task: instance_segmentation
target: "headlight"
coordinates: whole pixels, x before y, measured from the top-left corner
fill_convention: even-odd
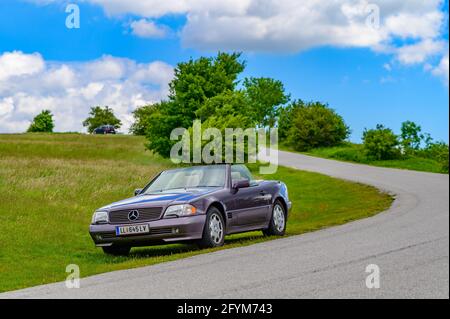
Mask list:
[[[184,204],[180,205],[175,205],[169,206],[166,210],[164,214],[164,217],[182,217],[195,215],[197,211],[196,207],[193,206],[188,204]]]
[[[98,211],[94,213],[92,219],[92,224],[103,223],[108,223],[108,213],[104,211]]]

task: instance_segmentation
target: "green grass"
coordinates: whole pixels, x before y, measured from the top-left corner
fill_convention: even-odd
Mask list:
[[[376,166],[383,167],[404,169],[437,173],[446,173],[443,168],[441,163],[433,159],[415,156],[412,156],[401,159],[385,160],[372,160],[365,156],[362,144],[357,144],[346,142],[338,146],[312,149],[306,152],[301,152],[301,153],[318,157],[343,161],[352,162]],[[288,151],[297,152],[291,147],[286,145],[280,144],[279,149]]]
[[[82,277],[104,272],[159,263],[204,253],[218,249],[199,250],[195,246],[176,244],[134,249],[129,257],[112,257],[103,254],[102,250],[94,246],[87,231],[93,210],[114,201],[130,197],[134,189],[141,187],[157,172],[171,166],[170,162],[153,155],[144,149],[144,138],[131,136],[92,136],[77,134],[23,134],[19,135],[0,135],[0,216],[1,220],[0,243],[0,292],[64,280],[67,275],[65,271],[67,264],[79,264]],[[373,215],[388,208],[392,201],[391,197],[371,187],[331,178],[327,176],[280,167],[276,174],[263,178],[284,180],[288,185],[293,206],[287,229],[287,235],[299,234]],[[227,237],[225,248],[240,246],[273,239],[262,237],[260,231]]]

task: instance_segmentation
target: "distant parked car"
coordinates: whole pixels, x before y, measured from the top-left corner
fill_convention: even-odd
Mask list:
[[[93,134],[116,134],[116,133],[115,129],[113,125],[103,125],[99,127],[95,129],[94,128]]]
[[[95,244],[109,254],[116,255],[127,255],[131,247],[178,242],[196,242],[202,247],[215,247],[224,245],[224,235],[250,231],[261,230],[266,235],[284,236],[289,211],[291,206],[286,185],[280,181],[258,181],[253,179],[252,175],[245,165],[216,164],[218,165],[195,166],[164,171],[154,178],[145,188],[136,190],[134,197],[110,204],[99,209],[94,213],[90,227],[90,234]]]

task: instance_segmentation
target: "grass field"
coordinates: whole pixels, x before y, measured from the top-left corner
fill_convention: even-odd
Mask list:
[[[446,173],[443,169],[442,164],[435,160],[428,158],[412,156],[403,159],[385,160],[370,160],[364,155],[363,146],[362,144],[357,144],[346,142],[341,145],[333,147],[320,148],[312,149],[307,152],[302,152],[305,154],[325,158],[358,163],[382,167],[395,168],[413,170],[437,173]],[[287,145],[280,145],[279,149],[294,152],[296,151]]]
[[[153,264],[208,252],[212,250],[200,250],[191,245],[171,245],[134,249],[129,257],[113,257],[104,255],[102,251],[94,246],[87,231],[93,211],[100,206],[131,196],[135,188],[142,187],[156,172],[171,166],[171,163],[156,156],[145,150],[143,138],[131,136],[92,136],[77,134],[19,134],[15,135],[0,135],[0,292],[63,280],[68,276],[65,270],[68,264],[79,264],[82,277],[109,271]],[[299,234],[373,215],[388,208],[392,201],[391,197],[371,187],[335,179],[322,175],[280,167],[276,174],[263,178],[283,180],[287,183],[293,207],[287,228],[287,235]],[[263,237],[258,232],[227,237],[225,248],[239,246],[272,239]]]

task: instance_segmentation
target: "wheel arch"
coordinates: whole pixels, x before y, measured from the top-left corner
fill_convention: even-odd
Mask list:
[[[212,207],[213,207],[217,208],[220,212],[224,221],[225,226],[227,229],[227,224],[228,219],[227,218],[225,209],[222,203],[218,201],[212,201],[208,206],[207,211]]]
[[[278,194],[275,198],[273,202],[274,205],[278,200],[283,206],[284,211],[287,219],[288,216],[288,207],[286,201],[282,196]]]

